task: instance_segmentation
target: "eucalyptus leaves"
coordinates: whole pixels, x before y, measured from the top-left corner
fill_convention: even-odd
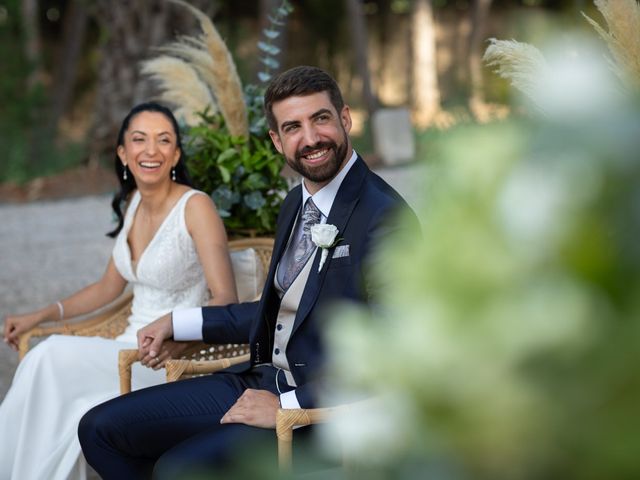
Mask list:
[[[277,71],[281,65],[277,59],[280,53],[280,48],[273,43],[281,34],[280,30],[285,24],[285,18],[294,10],[289,1],[283,0],[280,6],[275,10],[273,15],[267,16],[271,25],[262,31],[263,39],[258,42],[257,46],[263,55],[260,59],[265,68],[258,73],[258,78],[261,83],[266,84],[271,80],[273,71]]]

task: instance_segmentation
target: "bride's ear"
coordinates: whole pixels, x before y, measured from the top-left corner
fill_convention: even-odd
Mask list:
[[[123,146],[121,145],[117,147],[117,152],[116,152],[119,158],[122,162],[124,164],[126,164],[126,159],[125,150]]]

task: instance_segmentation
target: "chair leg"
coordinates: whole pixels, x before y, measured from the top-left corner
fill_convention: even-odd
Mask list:
[[[292,469],[292,436],[290,431],[289,433],[289,438],[278,437],[278,462],[280,471],[284,473],[290,472]]]
[[[132,375],[131,370],[132,365],[137,359],[138,350],[133,349],[129,349],[125,350],[120,350],[119,353],[118,364],[120,383],[120,393],[125,394],[131,392],[132,385],[131,380]]]
[[[279,470],[284,473],[292,471],[292,447],[293,429],[291,428],[281,430],[277,429],[278,459]]]
[[[280,472],[287,473],[292,470],[292,453],[293,427],[295,424],[295,418],[298,415],[293,415],[291,410],[278,409],[276,416],[276,431],[278,446],[278,461]]]

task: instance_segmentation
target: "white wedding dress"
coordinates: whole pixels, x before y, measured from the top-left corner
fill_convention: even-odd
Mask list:
[[[119,349],[136,348],[136,333],[138,329],[173,309],[203,305],[208,300],[208,289],[194,243],[187,230],[184,215],[186,203],[191,196],[200,192],[190,190],[184,194],[170,212],[137,262],[137,269],[132,263],[127,238],[141,196],[136,192],[126,213],[123,228],[116,240],[113,251],[113,260],[119,272],[133,287],[134,298],[128,328],[114,340],[96,337],[52,336],[35,347],[18,366],[10,389],[0,407],[0,480],[49,480],[75,478],[86,478],[85,467],[77,435],[77,427],[80,419],[90,408],[120,394],[117,360]],[[157,371],[135,364],[133,374],[133,388],[140,388],[164,382],[164,370]]]

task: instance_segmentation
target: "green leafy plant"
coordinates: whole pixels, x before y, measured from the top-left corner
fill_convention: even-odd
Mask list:
[[[210,193],[215,203],[228,231],[231,235],[256,234],[272,234],[275,230],[275,224],[281,202],[287,189],[286,181],[280,174],[284,161],[275,149],[267,134],[251,134],[247,137],[231,135],[228,131],[221,114],[201,113],[202,122],[197,126],[189,128],[185,147],[188,158],[188,168],[198,188]]]

